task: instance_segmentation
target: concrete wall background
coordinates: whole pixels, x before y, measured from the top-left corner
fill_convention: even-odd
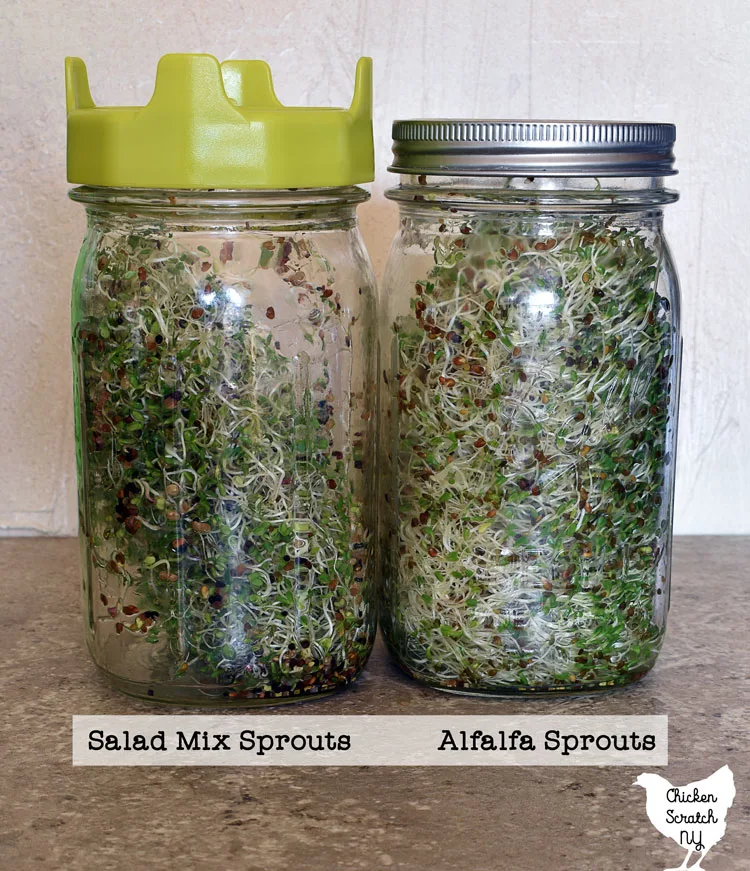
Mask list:
[[[83,230],[83,211],[66,199],[63,56],[80,55],[87,61],[93,96],[98,103],[144,104],[150,97],[158,57],[170,51],[208,51],[222,58],[262,57],[272,63],[278,96],[288,103],[345,105],[350,99],[356,58],[363,53],[375,57],[376,178],[373,200],[360,210],[365,238],[380,271],[396,223],[395,208],[379,196],[387,183],[391,119],[408,116],[563,117],[672,121],[677,124],[680,203],[669,208],[667,226],[683,282],[685,346],[676,521],[677,533],[750,533],[750,459],[750,301],[747,290],[750,258],[746,220],[750,173],[745,155],[750,128],[750,4],[745,0],[635,0],[622,4],[575,0],[330,0],[236,0],[232,3],[81,0],[4,0],[0,12],[0,41],[5,71],[0,82],[0,225],[0,303],[5,325],[0,343],[0,526],[6,534],[72,534],[76,521],[68,325],[70,279]]]

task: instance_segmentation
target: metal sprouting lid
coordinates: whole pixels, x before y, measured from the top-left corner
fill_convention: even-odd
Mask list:
[[[408,174],[499,176],[630,176],[655,177],[675,174],[673,147],[677,129],[671,124],[594,121],[538,121],[447,119],[395,120],[392,131],[394,159],[389,171]]]

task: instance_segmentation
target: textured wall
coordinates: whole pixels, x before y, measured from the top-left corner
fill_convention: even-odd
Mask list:
[[[76,522],[68,333],[69,282],[83,229],[82,209],[65,199],[63,55],[80,55],[87,61],[94,99],[101,103],[144,103],[149,99],[158,56],[169,51],[209,51],[221,58],[263,57],[273,65],[279,98],[288,102],[346,104],[350,98],[355,60],[362,53],[375,57],[376,180],[373,201],[361,209],[365,238],[380,271],[395,224],[394,208],[379,196],[389,181],[384,170],[389,157],[389,122],[395,116],[588,117],[677,122],[680,202],[669,210],[668,227],[684,287],[685,352],[676,525],[680,533],[750,533],[750,461],[750,355],[748,351],[750,250],[745,223],[749,170],[745,154],[750,126],[747,91],[750,69],[750,4],[745,0],[633,0],[621,4],[576,0],[468,0],[387,0],[183,2],[75,0],[5,0],[0,9],[0,41],[5,71],[0,82],[0,184],[2,189],[0,299],[6,325],[0,348],[0,487],[0,527],[11,533],[73,533]]]

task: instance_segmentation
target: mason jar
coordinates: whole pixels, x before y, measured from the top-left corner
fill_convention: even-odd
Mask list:
[[[400,205],[400,226],[390,253],[383,289],[381,491],[383,570],[382,626],[396,664],[413,677],[446,691],[483,694],[597,690],[636,681],[653,667],[662,643],[669,601],[673,497],[680,362],[678,281],[662,227],[662,207],[678,198],[663,182],[673,172],[674,126],[664,124],[471,121],[396,121],[391,171],[400,173],[400,183],[386,195]]]
[[[89,181],[69,194],[86,208],[88,226],[73,282],[73,350],[86,643],[97,666],[110,683],[131,695],[180,703],[261,704],[326,694],[355,680],[368,658],[375,633],[374,591],[376,326],[373,272],[357,226],[355,209],[369,195],[352,184],[326,182],[308,168],[313,184],[290,191],[248,154],[248,175],[255,188],[213,188],[224,153],[217,150],[200,187],[169,187],[104,184],[76,173],[72,181]],[[201,55],[199,68],[220,78],[227,71]],[[193,70],[195,56],[171,56],[169,64]],[[257,175],[276,187],[257,185]]]

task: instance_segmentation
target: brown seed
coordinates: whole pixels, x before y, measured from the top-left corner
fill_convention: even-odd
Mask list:
[[[479,375],[483,375],[485,372],[485,368],[479,364],[475,363],[470,366],[470,371],[474,374]]]
[[[125,521],[124,525],[127,531],[132,535],[136,534],[141,527],[141,523],[140,519],[136,516],[129,516]]]
[[[195,307],[191,309],[190,314],[191,318],[196,320],[201,318],[204,313],[204,309],[200,307]]]
[[[338,585],[338,581],[334,578],[329,581],[328,586],[329,590],[333,590],[332,591],[336,589]]]
[[[119,622],[118,621],[115,625],[115,629],[117,634],[121,634],[124,628],[123,623]]]
[[[512,351],[512,357],[517,358],[521,355],[521,351],[520,347],[516,346],[515,346]]]
[[[139,612],[139,608],[133,605],[130,605],[123,607],[122,612],[126,615],[131,616]]]
[[[165,515],[167,520],[173,522],[179,520],[180,515],[177,511],[173,510],[168,510]]]
[[[245,564],[238,564],[233,572],[237,575],[243,575],[247,574],[250,570],[249,566]]]
[[[138,277],[140,282],[146,281],[147,277],[147,272],[145,268],[146,267],[141,266],[138,270]]]
[[[336,481],[332,479],[328,479],[327,481],[327,485],[329,489],[336,489],[337,485]]]
[[[490,312],[494,309],[495,305],[495,304],[494,300],[489,300],[485,305],[485,311]]]
[[[270,320],[274,319],[275,317],[275,311],[273,307],[269,306],[266,310],[266,317]]]
[[[173,497],[180,493],[180,486],[175,483],[171,483],[166,486],[165,491],[168,496]]]
[[[507,255],[509,260],[514,261],[518,260],[519,256],[519,252],[514,248],[512,248],[508,253]]]
[[[486,516],[489,518],[493,518],[495,517],[497,513],[496,509],[492,508],[487,512]]]
[[[192,528],[195,532],[203,534],[211,532],[211,527],[209,523],[202,522],[196,521],[191,522]]]
[[[433,547],[429,547],[428,552],[429,556],[433,557],[437,557],[438,551]]]
[[[484,438],[480,437],[474,443],[474,447],[478,449],[479,449],[483,448],[486,444],[486,442]]]

